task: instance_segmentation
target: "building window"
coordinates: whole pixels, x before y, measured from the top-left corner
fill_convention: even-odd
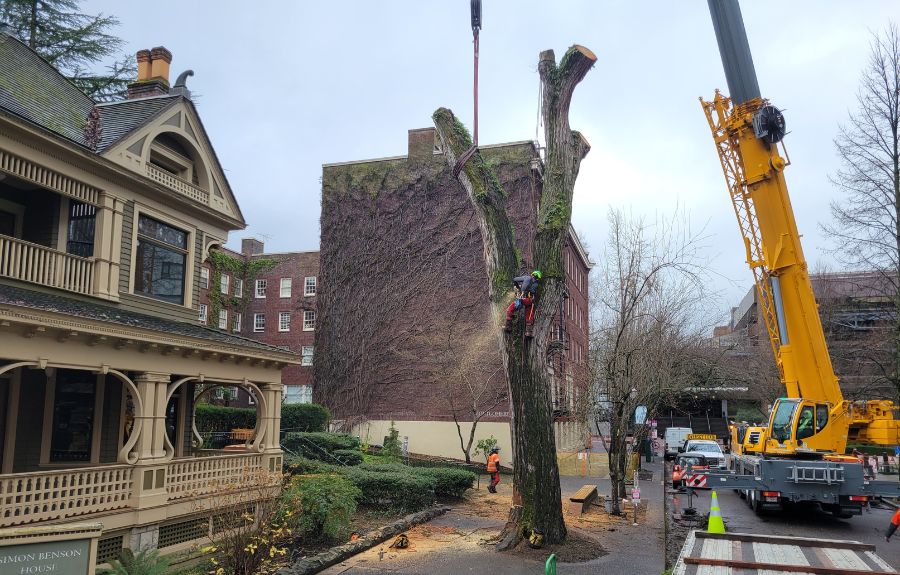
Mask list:
[[[206,324],[208,320],[208,306],[205,304],[199,304],[199,322],[202,324]]]
[[[243,280],[239,278],[234,278],[234,289],[233,296],[236,298],[243,298]]]
[[[209,289],[210,272],[209,268],[205,267],[201,267],[200,273],[201,281],[201,288],[205,289]]]
[[[265,315],[260,313],[256,313],[258,314],[254,314],[254,332],[265,332],[265,323],[266,325]]]
[[[316,311],[304,311],[304,316],[303,331],[311,331],[315,329],[316,319]]]
[[[290,312],[279,312],[279,332],[290,332],[290,322],[291,316]]]
[[[137,248],[134,275],[134,291],[147,296],[177,304],[183,304],[184,296],[188,233],[151,218],[140,215],[138,225]]]
[[[242,314],[240,313],[235,313],[233,317],[232,328],[232,332],[241,332]]]
[[[226,295],[229,293],[230,281],[230,276],[223,274],[220,280],[220,289],[222,294]]]
[[[280,298],[287,298],[291,297],[292,283],[292,278],[280,278]]]
[[[304,283],[304,296],[316,296],[317,279],[316,277],[306,277]]]
[[[267,281],[266,279],[257,279],[255,285],[255,298],[266,298]]]
[[[228,311],[224,309],[219,311],[219,318],[218,325],[219,329],[226,330],[228,325]]]
[[[285,385],[285,391],[284,402],[288,404],[312,403],[312,390],[311,386],[301,385]]]
[[[96,381],[96,375],[84,371],[66,370],[58,370],[54,398],[51,444],[49,458],[49,462],[89,462],[91,458],[91,449],[93,433]]]
[[[302,355],[301,366],[309,366],[313,365],[314,346],[302,346]]]

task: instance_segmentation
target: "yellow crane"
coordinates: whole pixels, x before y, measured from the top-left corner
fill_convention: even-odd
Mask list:
[[[754,275],[758,299],[758,313],[763,319],[787,396],[775,401],[766,428],[753,428],[742,441],[746,451],[767,455],[834,459],[833,454],[844,454],[848,443],[897,446],[900,423],[895,417],[897,406],[888,400],[849,401],[844,398],[831,363],[783,172],[791,164],[782,140],[786,132],[783,114],[761,97],[737,0],[708,0],[731,97],[716,92],[712,101],[700,100],[713,137],[746,250],[747,261]]]

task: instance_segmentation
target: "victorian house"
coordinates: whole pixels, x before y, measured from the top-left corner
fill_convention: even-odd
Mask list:
[[[279,441],[283,367],[301,364],[298,353],[198,324],[201,265],[212,247],[224,244],[230,231],[245,228],[244,218],[185,85],[189,70],[169,85],[170,53],[163,47],[138,52],[138,76],[123,101],[95,103],[25,45],[0,29],[0,431],[0,528],[87,520],[103,523],[97,563],[107,562],[123,548],[175,551],[205,537],[215,526],[215,493],[225,488],[265,494],[266,473],[282,468]],[[258,420],[246,443],[224,452],[206,449],[193,424],[193,405],[220,387],[241,388],[253,398]]]

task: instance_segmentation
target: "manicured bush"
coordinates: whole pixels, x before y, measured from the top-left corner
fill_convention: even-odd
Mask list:
[[[283,460],[283,472],[290,475],[322,474],[323,473],[335,473],[339,472],[339,466],[334,466],[322,461],[309,459],[303,457],[285,453]]]
[[[328,455],[338,450],[357,450],[360,444],[358,438],[347,434],[339,434],[319,432],[286,434],[282,440],[282,446],[287,450],[311,459],[318,459],[326,461],[332,460]]]
[[[396,463],[365,463],[360,466],[360,469],[377,473],[403,473],[432,478],[435,482],[435,493],[439,496],[461,497],[467,489],[472,488],[477,476],[472,472],[465,470],[446,467],[410,467]]]
[[[287,432],[325,432],[331,419],[331,415],[326,407],[316,404],[282,404],[281,423],[281,430]]]
[[[361,464],[363,461],[363,455],[359,450],[345,449],[339,449],[332,452],[332,454],[336,460],[335,463],[339,462],[344,465],[351,466],[355,466]]]
[[[357,467],[344,468],[344,474],[362,493],[360,503],[372,506],[387,507],[404,511],[415,511],[431,505],[434,501],[434,494],[436,481],[433,477],[407,472],[386,471],[382,472],[368,470]]]
[[[240,408],[224,407],[207,404],[198,404],[195,409],[195,420],[198,431],[202,432],[229,432],[233,429],[239,428],[246,429],[253,429],[256,424],[256,410],[252,408]]]
[[[466,470],[442,467],[434,468],[416,468],[416,471],[423,475],[433,477],[436,482],[435,492],[437,496],[462,497],[465,491],[472,488],[476,479],[475,473]]]
[[[357,503],[361,496],[361,491],[348,479],[336,474],[293,478],[282,495],[286,510],[284,514],[285,523],[291,527],[297,534],[312,539],[341,539],[345,537],[349,528],[352,514],[356,511]]]

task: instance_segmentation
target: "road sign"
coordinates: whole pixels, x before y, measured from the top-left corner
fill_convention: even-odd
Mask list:
[[[640,502],[640,489],[638,488],[633,488],[631,492],[632,500],[633,504],[639,504]]]

